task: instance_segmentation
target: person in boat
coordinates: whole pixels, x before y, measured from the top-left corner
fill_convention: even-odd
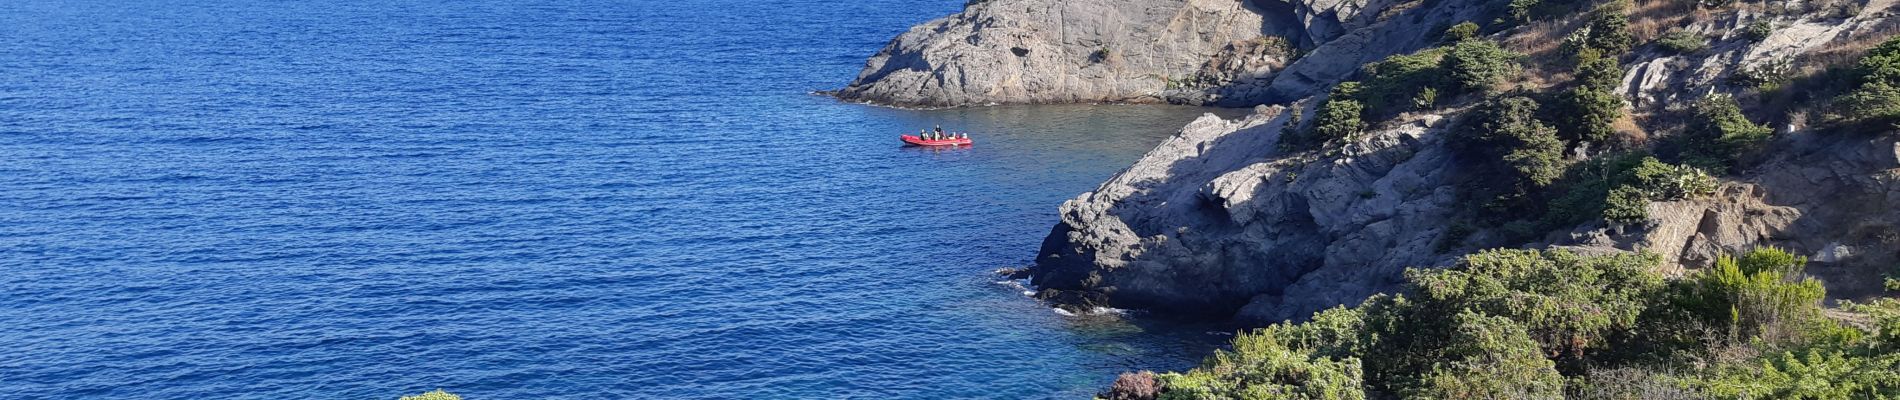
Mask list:
[[[940,124],[939,124],[935,126],[935,133],[940,136],[944,133],[943,129],[942,129]]]
[[[961,133],[960,139],[966,139],[966,141],[969,137],[967,132],[963,132],[965,133]]]

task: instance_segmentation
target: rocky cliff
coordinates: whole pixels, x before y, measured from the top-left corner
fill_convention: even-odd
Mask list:
[[[1250,117],[1230,122],[1209,116],[1193,122],[1098,189],[1062,204],[1061,219],[1043,245],[1033,279],[1047,298],[1153,310],[1162,315],[1226,318],[1255,322],[1300,319],[1314,311],[1394,289],[1405,267],[1444,265],[1450,258],[1499,241],[1497,232],[1449,232],[1465,218],[1456,189],[1475,177],[1445,144],[1451,124],[1465,110],[1455,107],[1403,115],[1375,126],[1360,137],[1324,151],[1283,152],[1275,147],[1292,113],[1284,106],[1266,106]],[[1820,276],[1839,299],[1879,294],[1879,272],[1894,265],[1900,241],[1900,151],[1892,131],[1816,132],[1787,117],[1761,113],[1756,120],[1780,121],[1770,155],[1738,175],[1727,176],[1714,197],[1651,203],[1647,222],[1613,227],[1599,221],[1549,233],[1520,247],[1564,247],[1588,252],[1649,251],[1664,255],[1673,269],[1707,266],[1716,255],[1762,245],[1783,246],[1814,258],[1810,273]],[[1748,14],[1687,25],[1691,28],[1712,33],[1760,19],[1783,27],[1759,41],[1715,39],[1715,47],[1693,55],[1669,55],[1647,47],[1630,54],[1622,91],[1641,120],[1666,119],[1682,102],[1716,92],[1746,94],[1756,90],[1740,76],[1786,60],[1819,60],[1869,39],[1891,37],[1895,23],[1891,0],[1863,4],[1847,17]],[[1524,37],[1547,34],[1527,28],[1498,34],[1500,41],[1532,42]],[[1325,55],[1315,51],[1302,61],[1313,62]]]
[[[841,99],[907,107],[941,107],[1020,103],[1073,103],[1106,102],[1250,106],[1307,97],[1368,61],[1428,45],[1434,38],[1419,33],[1434,31],[1447,21],[1465,20],[1480,13],[1481,0],[1446,0],[1439,7],[1416,8],[1389,0],[1352,1],[1330,0],[974,0],[963,12],[914,27],[871,57],[857,79],[834,94]]]
[[[1254,115],[1233,121],[1207,116],[1193,122],[1100,187],[1066,202],[1029,275],[1043,297],[1060,302],[1146,309],[1164,315],[1266,322],[1303,318],[1311,312],[1395,289],[1406,267],[1443,265],[1460,254],[1491,246],[1562,247],[1586,252],[1647,251],[1664,255],[1671,269],[1702,268],[1720,254],[1762,245],[1784,246],[1816,260],[1809,272],[1824,279],[1836,297],[1853,298],[1879,293],[1878,271],[1900,262],[1900,148],[1891,129],[1820,132],[1791,110],[1818,99],[1792,97],[1769,86],[1814,84],[1791,78],[1841,65],[1900,30],[1893,0],[1825,0],[1700,6],[1693,2],[1635,1],[1626,12],[1638,46],[1619,61],[1626,73],[1613,92],[1629,104],[1618,134],[1638,149],[1685,128],[1675,119],[1687,103],[1716,92],[1742,96],[1752,119],[1771,122],[1776,132],[1769,151],[1723,179],[1715,195],[1647,204],[1647,221],[1611,226],[1600,220],[1522,237],[1466,224],[1473,208],[1459,190],[1482,182],[1488,172],[1461,158],[1447,141],[1475,98],[1447,99],[1440,105],[1378,121],[1359,135],[1315,150],[1283,150],[1281,135],[1306,130],[1293,115],[1313,116],[1325,90],[1358,74],[1365,63],[1435,45],[1445,27],[1460,21],[1501,21],[1504,3],[1475,0],[1402,1],[1398,0],[990,0],[973,2],[962,13],[920,25],[891,42],[838,97],[881,104],[928,107],[1047,102],[1139,102],[1258,106]],[[1554,92],[1570,72],[1560,44],[1587,24],[1577,13],[1501,29],[1483,35],[1527,56],[1532,72],[1505,85],[1518,93]],[[1651,42],[1665,31],[1686,33],[1707,43],[1705,49],[1668,51]],[[1585,146],[1566,162],[1583,162],[1593,157]]]

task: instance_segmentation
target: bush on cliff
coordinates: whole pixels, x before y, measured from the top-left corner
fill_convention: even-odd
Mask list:
[[[1711,171],[1727,171],[1746,155],[1755,151],[1771,137],[1773,132],[1770,128],[1751,122],[1741,111],[1735,100],[1730,96],[1714,95],[1699,101],[1695,106],[1686,128],[1675,140],[1674,147],[1681,163],[1695,166]]]
[[[1586,49],[1593,49],[1608,57],[1616,57],[1629,51],[1635,42],[1634,37],[1629,30],[1628,5],[1622,1],[1613,1],[1596,8],[1590,12],[1588,25],[1566,38],[1565,46],[1574,54]]]
[[[1586,143],[1607,147],[1616,131],[1613,124],[1623,116],[1623,110],[1626,104],[1622,96],[1616,93],[1623,75],[1623,70],[1615,58],[1601,55],[1601,51],[1590,47],[1580,51],[1577,57],[1575,86],[1558,95],[1552,114],[1557,128],[1565,139],[1581,146]]]
[[[1367,64],[1361,69],[1365,79],[1363,89],[1356,95],[1366,105],[1365,116],[1375,120],[1383,119],[1402,112],[1411,111],[1413,103],[1408,101],[1417,97],[1422,91],[1443,86],[1445,72],[1439,67],[1445,52],[1439,48],[1412,54],[1393,55],[1377,62]]]
[[[1365,107],[1357,100],[1361,86],[1356,82],[1344,82],[1334,87],[1327,99],[1319,108],[1314,125],[1314,135],[1317,142],[1322,143],[1330,140],[1347,138],[1358,134],[1364,127],[1362,116]]]
[[[1900,37],[1896,37],[1872,49],[1858,62],[1853,71],[1858,87],[1836,101],[1836,110],[1830,118],[1838,122],[1884,124],[1900,124]],[[1888,127],[1875,125],[1875,130]]]
[[[1475,156],[1484,163],[1510,172],[1510,180],[1520,188],[1533,188],[1547,185],[1560,176],[1563,170],[1563,143],[1555,131],[1536,118],[1538,105],[1534,100],[1524,97],[1506,97],[1488,101],[1467,115],[1457,130],[1454,144],[1461,152]]]
[[[1452,45],[1441,60],[1440,66],[1449,77],[1448,91],[1454,94],[1491,92],[1500,81],[1517,73],[1518,69],[1517,60],[1521,55],[1504,49],[1494,42],[1487,40],[1468,40]]]
[[[1441,43],[1449,44],[1477,38],[1481,28],[1476,24],[1470,21],[1466,21],[1447,28],[1441,36]]]
[[[1551,200],[1541,222],[1543,228],[1556,229],[1600,218],[1612,223],[1633,224],[1647,219],[1647,204],[1652,201],[1671,201],[1705,196],[1713,193],[1718,183],[1713,177],[1695,167],[1669,164],[1640,153],[1599,157],[1574,165],[1557,184],[1556,194]]]

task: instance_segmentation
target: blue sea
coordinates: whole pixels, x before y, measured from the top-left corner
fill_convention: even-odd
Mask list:
[[[958,11],[964,0],[661,0],[273,1],[10,0],[0,3],[0,399],[200,399],[227,398],[387,399],[443,387],[471,400],[594,398],[1086,398],[1125,370],[1187,368],[1223,338],[1212,329],[1113,316],[1064,316],[1031,299],[990,271],[1029,264],[1063,201],[1094,187],[1206,109],[1153,106],[1029,106],[913,111],[843,103],[811,92],[842,87],[884,43],[915,24]],[[937,124],[973,134],[975,147],[937,150],[899,147],[898,134]]]

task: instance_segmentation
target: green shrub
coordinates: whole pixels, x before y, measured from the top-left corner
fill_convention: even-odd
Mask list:
[[[1871,356],[1852,354],[1841,350],[1821,349],[1808,349],[1800,351],[1788,351],[1772,354],[1753,364],[1726,366],[1718,371],[1714,377],[1700,384],[1708,397],[1722,399],[1885,399],[1900,398],[1900,355],[1890,354]]]
[[[1614,58],[1600,56],[1596,49],[1585,49],[1578,54],[1578,64],[1575,69],[1577,86],[1571,88],[1558,95],[1552,115],[1561,136],[1570,141],[1607,144],[1615,133],[1613,123],[1623,116],[1624,99],[1614,92],[1621,82],[1622,70]]]
[[[1591,12],[1589,22],[1584,32],[1584,45],[1602,52],[1605,56],[1613,58],[1629,51],[1634,44],[1634,37],[1629,30],[1629,23],[1626,4],[1620,1],[1613,1],[1597,8]]]
[[[1635,224],[1645,222],[1648,218],[1647,209],[1648,199],[1641,190],[1628,185],[1615,187],[1606,195],[1603,217],[1605,221],[1622,224]]]
[[[1895,37],[1870,50],[1856,65],[1853,73],[1859,83],[1858,87],[1835,101],[1835,110],[1830,119],[1837,122],[1860,123],[1900,123],[1900,37]]]
[[[1600,52],[1594,49],[1586,49],[1577,55],[1577,65],[1574,67],[1577,85],[1604,90],[1613,90],[1621,85],[1624,71],[1615,57],[1603,57]]]
[[[1455,93],[1477,93],[1490,92],[1499,81],[1516,74],[1518,70],[1517,59],[1520,55],[1501,48],[1496,43],[1486,40],[1468,40],[1452,45],[1439,64],[1450,80],[1447,87]]]
[[[411,396],[403,396],[398,400],[461,400],[460,396],[439,389],[434,391],[433,391]]]
[[[1694,275],[1694,309],[1715,326],[1728,326],[1737,337],[1759,337],[1775,342],[1789,342],[1813,336],[1815,324],[1826,322],[1821,313],[1820,302],[1825,296],[1825,290],[1819,281],[1799,274],[1808,260],[1776,248],[1758,248],[1740,257],[1721,256],[1712,268]]]
[[[1670,201],[1712,195],[1717,187],[1717,182],[1705,172],[1692,166],[1666,164],[1652,157],[1645,157],[1631,172],[1632,184],[1645,196],[1651,199],[1661,201]]]
[[[1164,400],[1281,399],[1365,399],[1363,369],[1357,354],[1364,352],[1358,343],[1364,333],[1364,312],[1357,308],[1338,307],[1314,315],[1310,322],[1299,324],[1278,324],[1235,336],[1232,350],[1218,351],[1203,362],[1202,366],[1186,373],[1170,373],[1159,376],[1167,390],[1158,398]]]
[[[1559,109],[1558,115],[1560,132],[1565,139],[1578,142],[1587,142],[1600,145],[1608,144],[1616,132],[1613,125],[1616,120],[1622,117],[1625,103],[1622,97],[1606,90],[1588,87],[1574,87],[1561,94],[1558,101]]]
[[[1900,88],[1883,82],[1874,82],[1862,86],[1837,100],[1838,114],[1835,119],[1839,121],[1856,122],[1900,122]]]
[[[1738,84],[1754,87],[1760,91],[1766,92],[1775,90],[1792,81],[1794,77],[1794,71],[1792,60],[1787,58],[1773,59],[1741,68],[1730,75],[1729,80]]]
[[[1488,101],[1467,115],[1456,132],[1455,145],[1465,153],[1475,155],[1489,164],[1502,167],[1513,173],[1513,179],[1521,187],[1541,187],[1549,184],[1563,173],[1563,144],[1555,131],[1535,118],[1538,106],[1534,100],[1523,97],[1507,97]]]
[[[1313,129],[1313,138],[1316,143],[1323,143],[1327,141],[1351,137],[1358,134],[1363,128],[1364,124],[1362,117],[1365,108],[1357,99],[1360,86],[1358,82],[1343,82],[1333,88],[1327,99],[1320,107],[1317,113]]]
[[[1444,399],[1562,399],[1563,381],[1552,361],[1544,357],[1523,327],[1506,318],[1485,315],[1467,310],[1454,316],[1454,325],[1443,360],[1422,378],[1419,385],[1406,393],[1407,398]]]
[[[1741,36],[1746,39],[1752,42],[1759,42],[1771,36],[1775,28],[1771,22],[1766,20],[1757,20],[1743,27]]]
[[[1443,86],[1444,72],[1439,66],[1446,51],[1439,49],[1432,49],[1413,54],[1395,55],[1362,67],[1366,78],[1363,89],[1357,96],[1366,104],[1366,116],[1375,119],[1383,119],[1409,110],[1413,104],[1406,101],[1416,99],[1424,90]]]
[[[1467,21],[1452,26],[1446,29],[1441,38],[1441,43],[1454,43],[1478,37],[1480,28],[1477,24]]]
[[[1861,315],[1854,326],[1823,317],[1819,300],[1826,295],[1817,282],[1799,275],[1804,259],[1784,251],[1764,247],[1738,256],[1721,256],[1716,265],[1670,283],[1657,271],[1661,258],[1650,254],[1583,256],[1560,250],[1488,250],[1466,256],[1446,269],[1408,269],[1406,286],[1416,297],[1378,295],[1353,308],[1338,307],[1315,314],[1309,322],[1278,324],[1236,336],[1232,350],[1221,351],[1190,372],[1163,374],[1161,399],[1354,399],[1377,398],[1499,399],[1587,398],[1846,399],[1900,398],[1900,300],[1885,299],[1866,305],[1847,305],[1840,311]],[[1723,327],[1722,336],[1679,327],[1687,323]]]
[[[1676,145],[1682,163],[1696,166],[1711,171],[1726,171],[1745,154],[1756,150],[1772,136],[1772,129],[1752,122],[1743,114],[1733,98],[1721,95],[1714,95],[1699,101],[1696,105],[1687,127]]]
[[[1608,343],[1610,334],[1633,327],[1651,295],[1663,286],[1663,278],[1648,269],[1661,262],[1657,256],[1645,254],[1587,257],[1564,251],[1545,251],[1500,249],[1480,252],[1465,256],[1452,268],[1441,270],[1409,270],[1406,276],[1421,305],[1442,311],[1471,310],[1508,318],[1523,324],[1546,354],[1577,358]]]
[[[1427,87],[1420,90],[1414,98],[1413,103],[1413,108],[1422,110],[1435,108],[1437,103],[1438,93],[1437,88]]]
[[[1684,31],[1674,31],[1657,38],[1655,42],[1659,48],[1677,54],[1687,54],[1698,53],[1707,50],[1709,46],[1707,39],[1701,35]]]
[[[1533,13],[1540,4],[1541,0],[1511,0],[1507,7],[1510,16],[1513,22],[1521,23],[1528,22],[1532,19]]]

